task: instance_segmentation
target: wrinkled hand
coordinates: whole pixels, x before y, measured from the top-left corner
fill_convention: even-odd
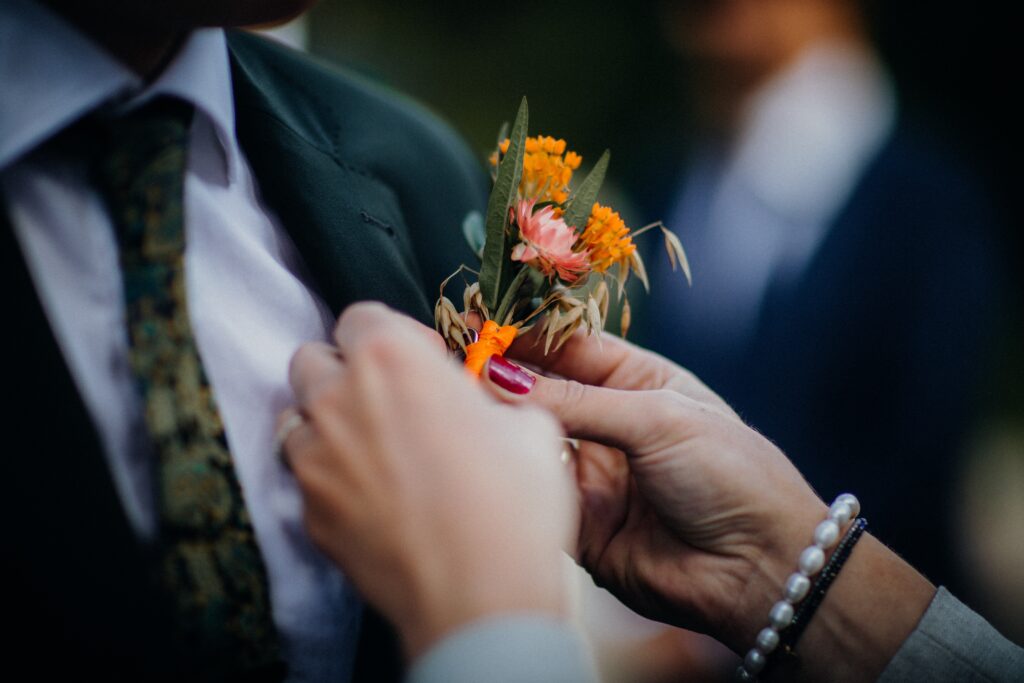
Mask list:
[[[305,345],[294,357],[290,373],[299,411],[307,419],[285,442],[286,455],[304,496],[306,525],[312,538],[352,580],[366,598],[397,626],[409,655],[413,657],[449,631],[466,622],[492,613],[529,611],[560,614],[567,608],[561,549],[570,546],[576,534],[576,513],[570,470],[560,463],[561,435],[556,420],[539,408],[504,405],[491,397],[446,355],[440,337],[417,323],[377,304],[357,304],[344,311],[335,330],[337,349],[321,344]]]
[[[583,439],[576,464],[582,516],[577,559],[596,579],[633,609],[651,618],[706,632],[739,649],[752,641],[751,620],[764,621],[768,606],[781,595],[781,584],[826,508],[786,457],[770,442],[745,424],[719,397],[687,371],[656,355],[606,334],[599,340],[577,333],[562,349],[547,356],[527,337],[517,341],[508,355],[566,380],[539,376],[529,394],[513,394],[488,381],[493,393],[510,402],[526,401],[544,406],[558,416],[570,436]],[[484,377],[500,362],[492,359]]]

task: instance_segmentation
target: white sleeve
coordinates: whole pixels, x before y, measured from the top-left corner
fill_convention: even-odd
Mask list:
[[[447,636],[412,664],[406,683],[532,683],[596,683],[598,679],[589,653],[580,635],[566,623],[549,617],[520,615],[507,615],[474,622]]]

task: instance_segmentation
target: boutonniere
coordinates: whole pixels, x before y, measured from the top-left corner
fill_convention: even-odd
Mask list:
[[[435,326],[452,350],[464,351],[466,368],[477,376],[491,355],[503,355],[516,337],[537,324],[546,353],[561,346],[580,326],[597,335],[604,329],[613,295],[622,302],[619,330],[624,337],[631,321],[625,286],[632,273],[650,290],[644,265],[633,239],[651,230],[660,229],[673,270],[679,267],[689,282],[689,267],[680,239],[659,221],[631,232],[617,212],[597,201],[611,157],[606,150],[584,179],[575,185],[572,178],[583,160],[560,139],[528,136],[528,104],[524,97],[511,129],[503,128],[490,160],[493,184],[485,215],[472,211],[463,222],[463,234],[480,261],[479,270],[463,265],[441,283],[435,314]],[[445,289],[460,274],[465,281],[462,312],[445,295]],[[483,327],[478,333],[469,329],[464,319],[472,312],[479,316]]]

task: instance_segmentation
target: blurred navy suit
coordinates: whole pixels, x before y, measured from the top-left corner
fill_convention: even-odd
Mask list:
[[[667,281],[668,273],[652,263],[654,291],[636,328],[640,342],[690,368],[737,409],[746,421],[780,445],[826,501],[844,490],[858,495],[873,532],[937,583],[956,586],[956,566],[950,543],[950,515],[955,507],[953,483],[991,330],[995,321],[998,282],[993,240],[995,217],[986,196],[970,173],[902,119],[863,173],[809,261],[795,277],[775,277],[769,283],[751,331],[735,344],[709,344],[693,323],[664,312],[685,305],[696,294],[701,265],[699,254],[691,254],[695,283],[694,292]],[[673,225],[683,242],[687,244],[687,225]]]

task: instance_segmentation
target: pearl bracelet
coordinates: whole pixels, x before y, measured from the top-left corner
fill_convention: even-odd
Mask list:
[[[828,517],[815,528],[812,544],[803,550],[798,561],[798,571],[790,575],[785,583],[783,599],[775,603],[769,613],[769,625],[758,633],[755,646],[747,652],[742,664],[736,671],[736,681],[755,681],[767,663],[769,655],[780,645],[780,632],[789,627],[793,620],[796,606],[807,596],[811,588],[811,578],[821,571],[825,564],[826,552],[834,547],[839,541],[842,528],[860,514],[860,503],[854,495],[845,493],[837,497],[829,508]]]

